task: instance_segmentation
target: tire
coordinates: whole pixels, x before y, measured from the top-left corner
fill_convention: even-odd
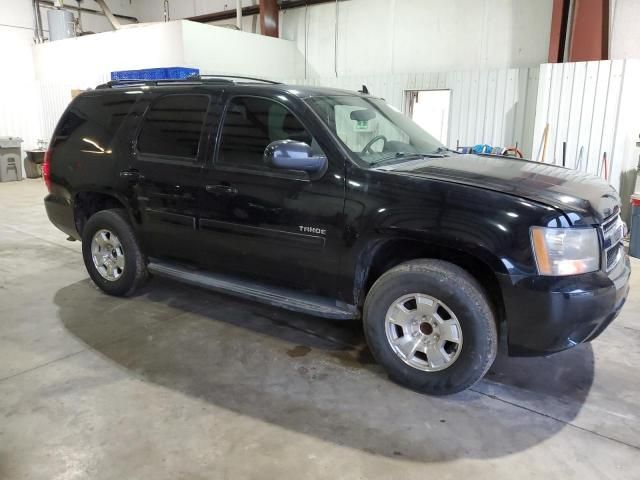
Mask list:
[[[127,219],[126,211],[121,209],[110,209],[97,212],[89,218],[83,230],[82,237],[82,250],[84,262],[90,277],[97,286],[107,294],[117,296],[128,296],[134,293],[148,278],[146,266],[146,260],[141,250],[132,227]],[[109,266],[106,262],[111,263],[111,274],[109,274]],[[113,258],[109,257],[109,251],[113,252]],[[94,252],[97,258],[94,262]]]
[[[364,329],[367,342],[374,357],[386,370],[391,380],[418,392],[433,395],[445,395],[457,393],[471,387],[483,377],[495,360],[498,342],[495,318],[487,296],[479,284],[468,272],[453,264],[439,260],[421,259],[401,264],[383,274],[374,284],[367,295],[364,307]]]

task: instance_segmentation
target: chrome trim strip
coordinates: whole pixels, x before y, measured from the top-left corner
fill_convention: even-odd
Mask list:
[[[609,264],[609,252],[620,245],[624,236],[624,225],[618,213],[613,218],[607,219],[600,227],[603,237],[603,245],[604,249],[603,254],[603,258],[604,268],[607,273],[613,270],[619,263],[622,257],[623,247],[617,248],[616,257],[614,261]]]

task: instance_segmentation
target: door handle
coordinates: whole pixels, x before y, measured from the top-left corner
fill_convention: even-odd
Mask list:
[[[175,185],[175,186],[168,188],[169,195],[168,196],[178,197],[182,198],[186,200],[192,200],[195,198],[193,194],[188,191],[186,193],[182,185]]]
[[[135,170],[124,170],[120,172],[120,178],[128,180],[134,182],[136,182],[144,180],[144,177],[139,171]]]
[[[232,195],[236,195],[238,192],[237,188],[231,185],[218,184],[220,185],[205,185],[205,189],[208,193],[217,194]]]

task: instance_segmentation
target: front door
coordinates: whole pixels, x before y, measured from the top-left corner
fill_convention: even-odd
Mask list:
[[[170,94],[159,96],[153,99],[142,120],[137,138],[132,145],[132,160],[129,167],[119,174],[130,181],[133,199],[137,202],[140,225],[140,235],[147,256],[184,261],[198,261],[197,227],[198,197],[202,188],[202,175],[204,152],[207,142],[205,138],[208,131],[206,127],[207,112],[212,101],[211,94]]]
[[[201,204],[200,221],[204,252],[203,261],[212,269],[329,296],[335,295],[337,265],[343,238],[343,221],[344,191],[343,162],[330,158],[327,171],[314,176],[300,171],[277,170],[267,166],[263,159],[264,150],[272,141],[288,139],[306,142],[319,154],[326,152],[281,97],[277,100],[261,97],[235,95],[228,99],[218,138],[217,154],[214,163],[206,165],[204,172],[206,191]]]

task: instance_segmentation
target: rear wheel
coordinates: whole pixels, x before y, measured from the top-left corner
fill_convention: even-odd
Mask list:
[[[386,272],[375,282],[366,299],[364,310],[364,324],[367,341],[374,357],[387,371],[392,380],[417,391],[434,395],[452,394],[468,388],[481,379],[494,361],[498,343],[495,319],[486,295],[478,283],[469,273],[457,266],[447,262],[425,259],[404,263]]]
[[[110,295],[121,296],[131,295],[136,289],[144,283],[148,276],[144,256],[139,246],[132,227],[127,220],[126,211],[119,209],[102,210],[91,216],[83,230],[82,247],[84,263],[90,276],[96,285]]]

